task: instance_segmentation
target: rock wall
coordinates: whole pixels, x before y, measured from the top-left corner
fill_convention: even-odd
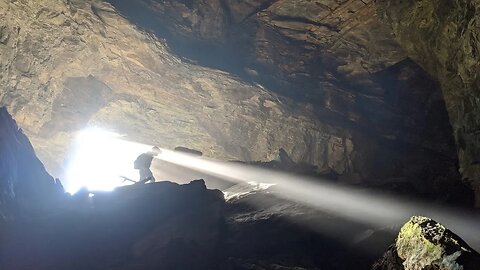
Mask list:
[[[137,28],[118,14],[110,5],[100,1],[77,1],[44,0],[35,2],[15,1],[0,1],[0,14],[2,18],[0,36],[1,73],[0,82],[0,103],[6,105],[20,124],[32,139],[41,156],[52,169],[62,165],[63,152],[74,133],[88,125],[98,125],[125,134],[132,140],[173,148],[180,145],[200,150],[208,156],[224,159],[259,160],[271,160],[277,155],[278,149],[285,148],[294,159],[341,171],[352,170],[352,157],[354,149],[349,132],[318,122],[311,110],[281,99],[260,86],[244,82],[224,72],[186,63],[172,54],[163,42]]]
[[[348,179],[359,179],[380,182],[403,182],[407,179],[425,190],[435,187],[433,193],[444,194],[438,187],[458,183],[460,177],[457,171],[457,156],[440,86],[414,62],[407,58],[407,54],[396,40],[391,29],[382,21],[374,1],[347,0],[343,1],[292,1],[288,0],[270,1],[241,1],[199,0],[187,1],[169,0],[165,1],[141,0],[135,2],[123,0],[107,0],[131,21],[165,38],[174,52],[193,62],[222,69],[238,75],[247,80],[267,86],[269,90],[310,106],[320,121],[345,130],[354,130],[353,144],[362,160],[355,163],[355,174],[348,175]],[[449,169],[440,173],[432,167]]]
[[[35,214],[43,213],[61,194],[53,179],[46,171],[43,165],[37,157],[28,139],[20,129],[5,108],[1,106],[0,111],[0,219],[0,223],[9,220]]]
[[[479,131],[480,123],[480,106],[479,102],[480,84],[480,23],[478,19],[480,12],[480,1],[469,1],[465,0],[451,1],[421,0],[423,1],[378,1],[379,9],[385,19],[391,26],[396,37],[410,57],[418,63],[440,82],[456,141],[461,173],[463,177],[476,191],[477,200],[476,204],[480,207],[480,165],[478,161],[480,153],[480,135]]]
[[[376,14],[374,2],[350,0],[340,1],[298,1],[287,0],[273,1],[269,0],[251,1],[207,0],[180,1],[176,0],[159,1],[153,0],[143,0],[134,2],[123,0],[108,0],[137,23],[166,37],[176,51],[204,64],[213,64],[225,67],[244,69],[247,75],[265,83],[275,84],[279,88],[288,88],[299,85],[303,88],[311,88],[319,85],[314,82],[319,79],[335,84],[341,84],[341,79],[345,80],[366,91],[378,91],[369,75],[392,65],[407,57],[401,48],[394,40],[390,30],[382,24]],[[297,95],[305,95],[302,91],[308,91],[310,98],[316,90],[310,89],[299,89]]]
[[[34,2],[0,1],[0,70],[0,104],[6,105],[20,125],[30,137],[40,157],[54,174],[59,174],[64,164],[65,151],[76,132],[87,126],[97,125],[127,135],[127,139],[172,148],[183,146],[199,150],[209,157],[250,161],[267,161],[275,158],[282,147],[294,161],[317,165],[317,172],[333,174],[343,181],[400,187],[404,190],[414,189],[425,196],[450,198],[454,195],[467,198],[458,188],[457,160],[438,85],[414,63],[408,59],[387,28],[379,20],[372,1],[345,1],[324,3],[320,1],[141,1],[132,6],[132,1],[111,1],[119,10],[124,3],[132,11],[142,12],[141,21],[129,21],[108,3],[98,0],[80,1],[43,0]],[[238,73],[243,79],[224,71],[198,66],[191,62],[206,63],[202,60],[186,59],[175,55],[164,41],[138,28],[132,22],[145,26],[178,45],[190,43],[196,54],[208,59],[221,59],[243,71]]]

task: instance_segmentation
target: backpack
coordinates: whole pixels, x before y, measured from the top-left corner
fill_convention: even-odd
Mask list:
[[[141,156],[138,156],[134,162],[134,169],[140,169],[142,162],[142,156],[144,155],[139,155]]]
[[[149,153],[144,153],[140,155],[139,155],[135,161],[134,162],[134,169],[142,169],[146,168],[148,169],[150,165],[153,158],[153,156]]]

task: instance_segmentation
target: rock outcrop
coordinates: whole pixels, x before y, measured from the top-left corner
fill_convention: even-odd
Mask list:
[[[224,203],[223,196],[220,191],[207,190],[203,181],[199,180],[185,185],[163,182],[145,185],[136,185],[119,188],[111,193],[96,193],[93,197],[81,193],[71,198],[64,198],[64,208],[53,215],[38,218],[32,217],[23,223],[10,223],[0,242],[0,265],[2,269],[170,269],[212,269],[216,267],[225,230],[222,211]],[[27,257],[24,250],[28,250]]]
[[[419,64],[440,82],[456,141],[460,166],[460,171],[463,177],[476,190],[477,198],[477,205],[480,206],[480,164],[478,160],[480,153],[480,135],[479,131],[480,123],[480,107],[479,103],[480,83],[480,22],[478,18],[480,11],[480,2],[475,0],[471,1],[464,0],[454,1],[421,0],[423,1],[378,1],[379,9],[386,21],[390,24],[397,39],[411,58]]]
[[[45,212],[61,195],[62,191],[55,183],[53,178],[47,173],[43,165],[37,157],[29,140],[19,128],[5,108],[1,106],[0,111],[0,223],[5,221]]]
[[[385,253],[384,257],[376,262],[373,267],[374,270],[392,270],[399,269],[412,270],[431,269],[454,270],[462,269],[466,270],[473,269],[477,269],[480,265],[480,255],[466,244],[463,240],[442,225],[428,218],[425,217],[413,216],[402,228],[396,240],[396,243]]]

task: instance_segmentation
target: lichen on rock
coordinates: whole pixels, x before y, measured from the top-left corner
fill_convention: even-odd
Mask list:
[[[442,256],[444,252],[442,246],[433,243],[425,237],[425,233],[431,233],[432,230],[440,234],[439,235],[435,235],[433,239],[437,239],[442,236],[445,229],[441,224],[433,224],[433,228],[429,223],[425,228],[419,225],[429,221],[429,219],[424,217],[414,217],[403,226],[398,236],[396,243],[398,255],[405,260],[404,264],[405,268],[414,270],[418,269],[422,269],[426,266],[434,264],[442,260]]]
[[[373,269],[394,269],[417,270],[429,269],[442,270],[460,270],[477,269],[480,264],[480,255],[472,249],[459,237],[444,226],[429,218],[420,216],[414,216],[401,228],[395,244],[388,253],[380,260],[375,263]],[[393,249],[401,260],[401,266],[392,254]]]

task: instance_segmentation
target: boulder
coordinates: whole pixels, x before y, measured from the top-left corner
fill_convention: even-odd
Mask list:
[[[399,233],[395,244],[391,246],[381,259],[376,262],[372,269],[377,270],[420,270],[424,269],[441,270],[472,270],[479,269],[480,263],[480,254],[471,248],[459,237],[442,225],[431,219],[426,217],[414,216],[402,227]]]

